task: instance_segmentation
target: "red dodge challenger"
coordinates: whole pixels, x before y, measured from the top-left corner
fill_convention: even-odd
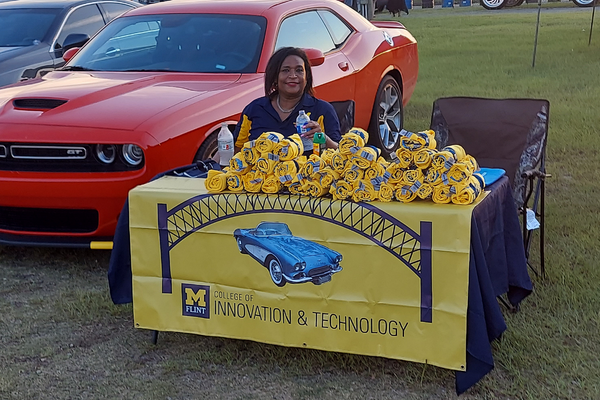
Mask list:
[[[179,0],[146,6],[130,11],[110,23],[78,51],[73,49],[65,54],[66,66],[43,77],[0,89],[0,244],[110,248],[118,217],[129,190],[163,171],[210,157],[216,151],[216,138],[221,122],[235,125],[245,105],[264,94],[263,77],[268,58],[278,47],[291,46],[309,49],[317,97],[330,101],[355,101],[354,125],[370,130],[372,143],[388,153],[396,148],[403,121],[403,108],[413,92],[418,74],[417,44],[412,35],[398,22],[370,22],[341,2],[332,0],[257,0],[191,1]]]

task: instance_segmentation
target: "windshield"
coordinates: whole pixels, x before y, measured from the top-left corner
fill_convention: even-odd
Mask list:
[[[212,14],[168,14],[164,15],[137,16],[117,18],[106,27],[67,64],[67,69],[77,69],[111,71],[149,71],[247,73],[256,72],[264,36],[266,21],[263,17],[255,16]]]
[[[45,39],[51,26],[60,10],[58,9],[0,9],[0,47],[14,47],[29,46],[38,44]]]
[[[268,222],[266,223],[262,223],[258,225],[255,231],[256,236],[291,236],[292,234],[287,225],[283,223],[272,223]]]

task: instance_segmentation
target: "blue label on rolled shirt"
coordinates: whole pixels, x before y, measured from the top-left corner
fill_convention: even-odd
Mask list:
[[[268,139],[275,143],[279,143],[279,139],[277,135],[273,134],[269,134],[267,137],[267,139]]]
[[[442,177],[442,182],[446,185],[450,184],[449,183],[449,181],[446,173],[443,173],[441,179]]]
[[[361,157],[369,161],[373,161],[374,157],[374,155],[368,152],[363,150],[361,153]]]
[[[280,177],[280,181],[283,183],[291,181],[294,178],[290,175],[285,175]]]
[[[418,181],[416,181],[410,188],[410,190],[414,193],[418,191],[421,186],[421,183]]]

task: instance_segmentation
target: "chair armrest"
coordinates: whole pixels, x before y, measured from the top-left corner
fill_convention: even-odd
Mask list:
[[[538,178],[543,180],[546,178],[548,178],[552,176],[543,172],[539,170],[528,170],[523,172],[521,176],[522,178],[531,179]]]

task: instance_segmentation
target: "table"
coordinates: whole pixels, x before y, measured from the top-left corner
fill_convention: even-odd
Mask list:
[[[139,190],[131,208],[133,221],[144,217],[135,214],[149,205],[158,223],[137,225],[141,235],[134,233],[132,240],[134,259],[134,316],[137,324],[148,329],[181,331],[258,340],[270,343],[383,356],[429,363],[456,370],[456,391],[461,394],[494,368],[490,342],[499,337],[506,328],[496,297],[506,292],[511,303],[516,305],[531,292],[532,286],[527,271],[518,219],[507,178],[503,178],[489,188],[488,196],[470,212],[469,207],[433,204],[363,203],[362,212],[372,215],[393,215],[401,210],[414,211],[425,206],[425,213],[438,214],[435,218],[414,219],[406,225],[399,221],[414,238],[413,249],[419,247],[420,258],[412,264],[407,256],[397,275],[390,275],[378,281],[368,275],[349,277],[358,270],[350,261],[365,256],[385,259],[384,265],[401,259],[390,250],[393,246],[383,250],[384,238],[377,243],[350,229],[337,227],[328,233],[312,233],[306,217],[289,212],[281,212],[282,220],[294,227],[293,233],[339,250],[344,254],[343,271],[331,275],[329,281],[319,285],[308,283],[286,285],[283,292],[268,279],[268,272],[247,255],[242,255],[234,246],[235,262],[245,265],[238,271],[251,290],[238,283],[229,286],[218,274],[199,282],[192,268],[177,270],[186,258],[167,251],[169,246],[184,246],[186,234],[173,228],[167,229],[166,214],[174,215],[193,204],[188,195],[199,188],[194,180],[154,184]],[[211,293],[208,282],[218,282],[211,294],[221,296],[208,303],[212,312],[227,313],[226,303],[243,304],[232,297],[261,296],[272,320],[279,320],[279,324],[268,325],[271,333],[256,338],[252,332],[268,323],[263,321],[249,327],[250,337],[240,334],[235,320],[223,318],[218,330],[203,324],[202,307],[188,309],[192,316],[186,316],[185,301],[198,307],[201,294]],[[131,273],[128,262],[127,241],[118,232],[109,273],[110,292],[116,304],[131,301]],[[464,272],[459,268],[444,279],[444,286],[440,286],[439,266],[426,260],[440,260],[439,235],[435,220],[446,213],[445,228],[461,225],[464,232],[464,217],[453,215],[460,210],[459,214],[467,210],[467,247],[442,240],[444,252],[452,253],[448,265],[465,264]],[[277,304],[294,304],[294,300],[313,313],[317,330],[311,334],[307,328],[296,337],[284,328],[299,329],[288,326],[280,329],[281,321],[292,323],[291,310],[272,316]],[[380,298],[392,277],[412,282],[401,289],[408,294],[396,305],[392,297]],[[224,246],[234,245],[230,227],[224,230],[215,224],[201,239],[213,248],[218,237],[226,238]],[[244,217],[243,227],[249,228],[273,211],[256,202],[256,196],[252,202],[255,213]],[[340,328],[340,316],[357,313],[355,333],[348,326],[352,318],[344,319],[346,332],[334,332],[330,341],[323,343],[323,337],[331,333],[332,321]],[[349,282],[363,279],[367,287],[378,287],[355,296],[353,291],[344,291],[341,286],[347,276]],[[414,335],[415,346],[398,341],[398,332]],[[323,214],[323,208],[317,211],[315,204],[305,199],[305,206]],[[158,252],[149,251],[145,240],[153,241]],[[382,312],[375,306],[383,303],[392,304]],[[441,330],[445,337],[437,346],[435,342]],[[162,296],[161,305],[152,304],[156,296]],[[176,316],[168,307],[178,307],[181,311]],[[160,258],[160,266],[145,267]],[[148,204],[139,203],[152,192]],[[343,302],[354,304],[355,308],[344,308]],[[352,336],[361,338],[359,348]],[[223,222],[224,218],[215,215],[213,219]],[[440,324],[438,331],[429,327]],[[390,337],[393,327],[397,337]],[[308,298],[298,299],[308,292]],[[180,184],[182,193],[176,193]],[[140,211],[147,216],[150,212]]]

